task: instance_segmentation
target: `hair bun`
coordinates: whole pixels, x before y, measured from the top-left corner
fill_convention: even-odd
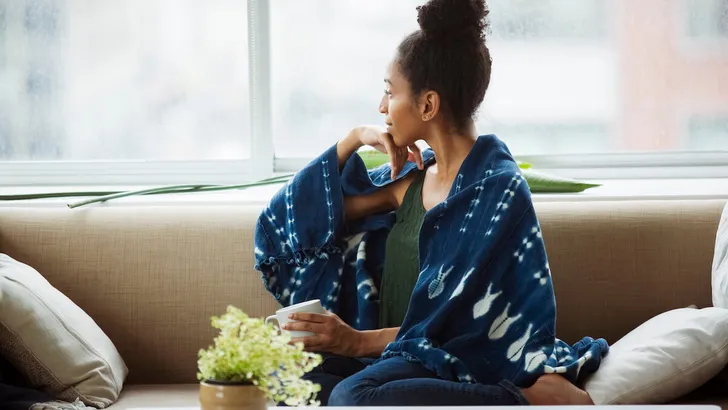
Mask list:
[[[489,12],[485,0],[429,0],[426,4],[417,7],[419,24],[421,29],[427,37],[449,39],[468,37],[481,40],[485,40],[486,18]]]

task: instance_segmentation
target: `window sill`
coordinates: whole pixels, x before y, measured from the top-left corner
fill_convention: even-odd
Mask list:
[[[653,179],[607,180],[595,181],[604,185],[581,193],[567,194],[534,194],[534,202],[656,200],[728,199],[728,178],[707,178],[705,179]],[[264,206],[280,188],[280,184],[276,186],[257,187],[239,191],[224,191],[205,193],[142,196],[122,198],[106,203],[94,204],[89,206],[210,206],[252,204]],[[117,187],[84,187],[0,187],[0,194],[10,194],[88,190],[121,190],[146,188],[137,186]],[[69,203],[81,201],[88,198],[52,198],[46,199],[19,201],[0,201],[0,207],[65,207]]]

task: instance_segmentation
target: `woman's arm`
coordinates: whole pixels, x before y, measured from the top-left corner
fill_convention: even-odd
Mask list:
[[[376,357],[380,356],[388,344],[394,341],[400,328],[389,328],[374,330],[360,332],[360,340],[359,357]]]
[[[359,138],[359,129],[355,128],[343,139],[337,143],[337,154],[339,169],[340,172],[348,160],[356,151],[364,146],[364,145]]]
[[[395,195],[396,185],[402,185],[399,183],[393,183],[368,195],[352,196],[348,196],[344,198],[344,215],[345,219],[351,221],[375,214],[388,212],[396,209],[398,205],[397,196]],[[366,127],[354,128],[344,139],[337,142],[337,154],[339,169],[341,171],[349,158],[359,149],[365,145],[361,139],[374,143],[375,131]]]
[[[388,344],[394,341],[400,328],[392,328],[364,331],[357,331],[348,325],[336,315],[332,313],[320,314],[298,312],[288,315],[292,321],[282,326],[283,330],[313,332],[314,336],[292,339],[292,343],[303,343],[307,351],[325,352],[347,357],[376,357],[380,356]]]

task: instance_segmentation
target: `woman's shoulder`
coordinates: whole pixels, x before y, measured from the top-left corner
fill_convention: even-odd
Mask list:
[[[414,170],[401,179],[394,182],[389,186],[389,188],[396,201],[397,207],[400,207],[404,201],[406,193],[412,185],[418,183],[422,183],[426,171],[426,167],[425,170],[420,170],[418,169]]]
[[[502,183],[504,179],[511,178],[521,178],[521,171],[516,161],[512,155],[506,144],[493,134],[479,136],[461,167],[461,171],[458,176],[461,180],[462,189],[468,186],[476,186],[486,181],[493,183]]]

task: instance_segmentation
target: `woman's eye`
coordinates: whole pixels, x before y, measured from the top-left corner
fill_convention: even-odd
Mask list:
[[[386,95],[390,96],[392,95],[391,91],[385,89],[384,92]]]

